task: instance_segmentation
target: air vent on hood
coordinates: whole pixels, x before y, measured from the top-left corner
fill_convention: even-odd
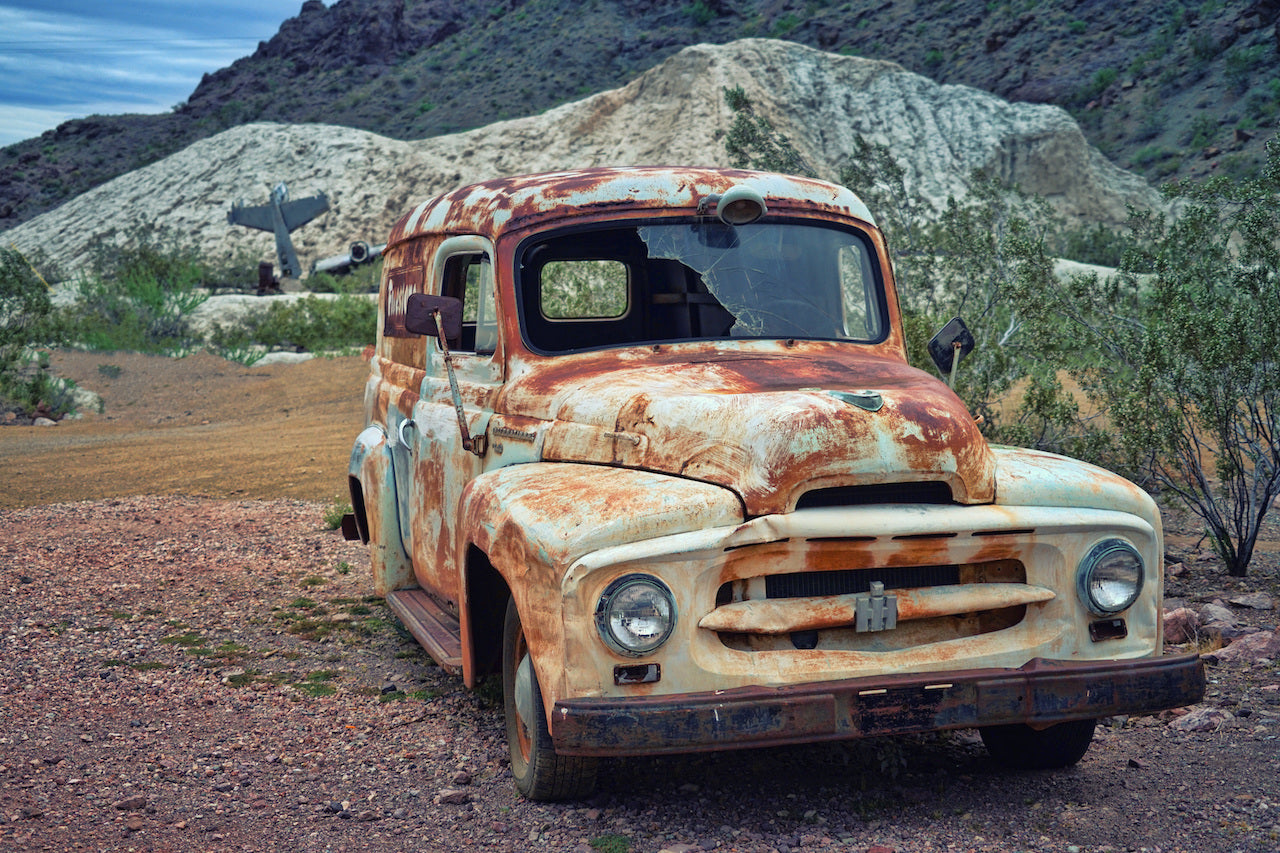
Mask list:
[[[801,496],[796,506],[797,510],[810,508],[888,504],[948,504],[954,502],[949,485],[943,482],[931,481],[924,482],[888,483],[837,487],[810,491]]]

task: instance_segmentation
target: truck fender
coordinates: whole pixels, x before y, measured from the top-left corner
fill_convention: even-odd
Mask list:
[[[740,524],[743,520],[743,506],[737,495],[722,486],[647,471],[571,463],[540,462],[510,466],[484,473],[466,486],[459,508],[459,554],[481,551],[515,600],[548,710],[563,689],[565,636],[562,614],[562,579],[576,560],[601,548],[706,528]],[[475,644],[483,642],[481,625],[472,626],[473,615],[485,612],[488,602],[472,601],[468,571],[462,580],[460,609],[464,662],[483,657]]]
[[[358,528],[369,543],[374,588],[376,593],[384,596],[391,591],[412,586],[415,582],[411,559],[402,546],[397,499],[387,437],[381,426],[371,424],[357,436],[350,456],[348,478]]]

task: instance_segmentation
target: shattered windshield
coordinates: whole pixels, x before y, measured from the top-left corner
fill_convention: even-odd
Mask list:
[[[633,225],[559,234],[525,246],[521,252],[518,281],[522,321],[528,341],[536,350],[563,351],[639,342],[719,338],[811,338],[874,342],[883,339],[886,322],[881,283],[876,275],[869,243],[856,231],[797,222],[774,222],[732,226],[715,221]]]

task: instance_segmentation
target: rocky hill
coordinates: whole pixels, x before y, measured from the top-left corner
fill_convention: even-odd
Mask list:
[[[1158,197],[1142,179],[1116,168],[1087,143],[1075,122],[1061,109],[1045,105],[1012,104],[973,88],[938,84],[891,63],[830,54],[787,41],[748,39],[722,46],[702,45],[687,48],[622,88],[603,92],[534,116],[498,122],[472,131],[407,142],[334,125],[254,123],[228,130],[108,183],[1,235],[0,240],[24,250],[41,247],[67,272],[83,265],[93,239],[161,223],[218,255],[244,250],[273,259],[272,235],[227,224],[226,212],[235,200],[262,203],[275,182],[286,181],[295,197],[321,189],[331,197],[331,211],[293,234],[303,263],[342,251],[355,239],[382,241],[393,223],[418,201],[461,184],[502,175],[597,165],[669,164],[730,165],[721,137],[732,118],[723,98],[724,87],[741,85],[761,113],[798,143],[805,158],[820,175],[836,175],[856,132],[901,152],[911,190],[941,206],[948,195],[964,193],[964,177],[980,166],[1047,198],[1072,222],[1116,224],[1124,220],[1126,203],[1156,205]]]
[[[939,82],[977,87],[1010,100],[1057,105],[1071,111],[1092,143],[1115,162],[1152,180],[1218,171],[1243,175],[1255,166],[1280,114],[1280,63],[1276,29],[1280,0],[1134,0],[1128,3],[955,0],[927,3],[905,0],[834,4],[794,0],[490,0],[482,6],[462,0],[307,0],[255,54],[207,76],[185,102],[168,115],[95,117],[69,122],[32,140],[0,150],[0,228],[16,225],[110,179],[153,162],[223,130],[253,121],[338,124],[405,141],[448,134],[540,112],[629,82],[689,45],[763,36],[788,40],[840,54],[892,61]]]

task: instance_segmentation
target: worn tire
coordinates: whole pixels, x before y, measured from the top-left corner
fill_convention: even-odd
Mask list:
[[[1086,719],[1060,723],[1041,730],[1034,729],[1024,724],[985,727],[980,729],[981,737],[988,752],[995,761],[1006,766],[1021,769],[1058,769],[1076,764],[1086,753],[1093,737],[1096,720]]]
[[[559,755],[554,750],[547,723],[540,687],[530,661],[528,671],[527,720],[522,719],[518,709],[517,692],[517,675],[521,664],[529,655],[519,614],[513,600],[509,600],[504,621],[502,663],[504,708],[511,769],[518,791],[530,800],[547,801],[583,798],[590,795],[596,788],[597,760],[589,757]]]

